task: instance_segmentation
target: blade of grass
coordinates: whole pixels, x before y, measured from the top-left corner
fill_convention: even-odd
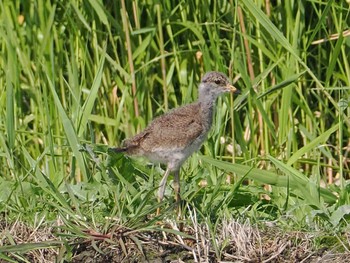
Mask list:
[[[337,125],[335,125],[320,135],[303,147],[301,148],[297,151],[291,156],[290,156],[288,160],[287,165],[291,165],[295,163],[301,157],[308,152],[319,146],[319,145],[327,140],[331,134],[335,132],[340,127]]]
[[[259,182],[264,184],[268,184],[280,187],[287,187],[289,183],[290,188],[296,189],[302,184],[308,184],[308,179],[302,176],[297,178],[301,181],[298,182],[294,181],[289,181],[287,176],[280,175],[275,172],[272,172],[255,168],[253,168],[250,166],[234,163],[235,164],[222,161],[216,160],[212,158],[204,156],[201,156],[200,159],[204,161],[228,172],[236,173],[239,177],[244,175],[248,178]],[[338,198],[329,190],[324,188],[320,188],[321,196],[324,198],[325,202],[334,203]]]
[[[26,243],[13,245],[1,246],[0,249],[0,253],[24,253],[30,251],[39,249],[52,248],[56,248],[60,247],[63,243],[63,241],[56,240],[54,241],[50,241],[31,243]]]
[[[272,156],[269,156],[269,160],[289,178],[288,182],[291,186],[294,185],[294,188],[300,191],[302,196],[307,204],[317,207],[317,209],[321,209],[323,207],[321,204],[319,197],[320,193],[319,192],[320,186],[317,186],[306,177],[302,174],[290,166],[286,165]]]
[[[62,122],[66,136],[66,137],[73,152],[74,156],[73,158],[76,158],[77,161],[80,169],[81,169],[84,181],[88,181],[88,174],[85,165],[82,153],[80,151],[80,145],[79,140],[72,123],[65,111],[58,96],[54,87],[54,85],[48,74],[46,74],[49,88],[54,99],[55,104],[59,115],[62,121]],[[79,177],[77,177],[78,181],[80,180]]]
[[[87,127],[87,123],[91,114],[91,113],[96,101],[99,88],[101,84],[102,76],[104,65],[105,60],[106,46],[105,46],[99,62],[97,68],[97,72],[91,87],[88,97],[84,103],[83,107],[82,108],[82,114],[78,127],[78,137],[81,137],[82,135],[85,131]]]

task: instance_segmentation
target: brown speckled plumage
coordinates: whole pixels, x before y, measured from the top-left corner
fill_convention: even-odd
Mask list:
[[[113,150],[119,152],[125,152],[129,155],[144,156],[155,162],[163,163],[167,165],[167,169],[160,184],[158,194],[159,202],[163,199],[165,188],[167,178],[170,172],[174,172],[174,187],[176,194],[176,200],[180,201],[179,188],[179,170],[184,161],[195,151],[199,149],[212,125],[213,115],[216,100],[219,95],[226,92],[231,92],[238,93],[239,91],[234,87],[230,83],[226,76],[219,72],[208,72],[203,77],[199,86],[199,97],[197,102],[174,109],[155,119],[151,122],[145,130],[131,138],[124,141],[122,148],[114,148]]]

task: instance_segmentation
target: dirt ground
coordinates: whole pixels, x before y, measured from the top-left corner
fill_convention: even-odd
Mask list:
[[[276,228],[267,228],[261,231],[248,225],[235,222],[228,222],[220,227],[216,236],[210,236],[205,226],[193,228],[184,228],[185,235],[176,235],[174,231],[151,231],[137,231],[116,226],[108,233],[104,234],[89,230],[85,231],[85,237],[78,238],[73,235],[61,232],[57,227],[33,229],[20,222],[9,224],[0,221],[0,262],[8,262],[12,260],[16,262],[65,262],[83,263],[90,262],[150,262],[154,263],[169,262],[333,262],[350,262],[350,253],[346,251],[346,247],[336,246],[333,242],[334,238],[330,237],[328,248],[325,244],[316,248],[315,239],[319,238],[317,233],[289,232],[284,232]]]

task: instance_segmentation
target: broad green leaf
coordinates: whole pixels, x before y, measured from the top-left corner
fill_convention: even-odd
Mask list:
[[[345,216],[349,216],[350,214],[350,205],[341,205],[343,206],[339,206],[332,214],[330,218],[330,220],[333,226],[336,227],[339,225],[342,220],[344,220],[345,223],[348,224],[348,219],[344,218]]]

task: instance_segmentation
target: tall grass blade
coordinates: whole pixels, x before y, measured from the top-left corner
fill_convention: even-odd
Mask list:
[[[329,129],[307,144],[294,153],[293,155],[289,157],[287,164],[287,165],[291,165],[295,163],[301,157],[305,154],[313,150],[317,147],[322,143],[323,143],[328,139],[330,135],[336,131],[339,127],[339,125],[335,125]]]
[[[283,175],[279,175],[278,173],[260,169],[245,165],[239,164],[234,164],[214,159],[209,157],[201,156],[200,159],[204,161],[228,172],[232,172],[236,174],[240,177],[245,176],[250,179],[255,180],[259,182],[264,184],[268,184],[280,187],[286,187],[289,185],[293,189],[298,189],[301,185],[305,185],[309,183],[309,181],[306,177],[302,176],[298,173],[294,173],[294,169],[292,172],[296,175],[297,180],[291,180],[288,182],[289,178]],[[327,189],[324,188],[320,188],[321,195],[327,203],[334,203],[337,199],[335,195]],[[283,166],[284,171],[290,172],[289,168],[287,169]],[[280,165],[280,162],[275,162]]]
[[[97,72],[92,84],[89,94],[82,108],[82,114],[81,119],[78,126],[78,137],[81,137],[82,135],[85,131],[87,127],[87,123],[91,114],[97,98],[99,88],[100,88],[105,59],[106,46],[105,46],[99,62],[97,68]]]
[[[51,80],[48,74],[47,75],[47,79],[49,88],[51,91],[51,95],[53,96],[54,100],[57,110],[62,122],[67,139],[71,148],[73,152],[74,157],[77,161],[80,168],[82,172],[83,180],[86,181],[88,180],[88,175],[84,161],[82,152],[80,150],[80,145],[78,137],[71,121],[65,111],[62,105],[54,87],[54,85]],[[80,176],[78,176],[77,178],[78,182],[80,180]]]

